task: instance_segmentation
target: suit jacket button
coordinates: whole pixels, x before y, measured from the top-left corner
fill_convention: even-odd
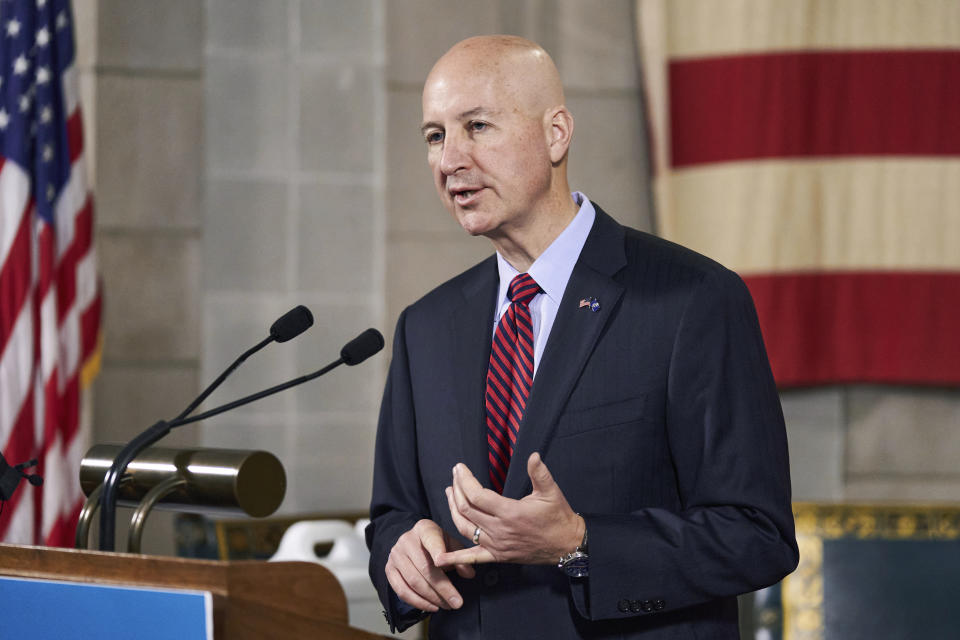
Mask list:
[[[626,599],[621,599],[617,604],[617,609],[622,613],[626,613],[630,611],[630,601]]]
[[[658,611],[662,610],[665,606],[665,602],[662,599],[658,599],[654,601],[653,605],[654,609]]]
[[[490,569],[484,574],[483,581],[485,586],[489,587],[493,587],[497,585],[499,581],[499,572],[495,569]]]
[[[644,600],[640,605],[642,610],[645,612],[649,612],[653,610],[653,604],[648,600]]]
[[[639,600],[631,600],[629,604],[629,608],[631,612],[635,613],[639,613],[641,611],[640,604]]]

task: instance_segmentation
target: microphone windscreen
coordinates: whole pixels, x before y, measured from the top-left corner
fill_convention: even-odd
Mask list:
[[[270,334],[276,342],[285,342],[299,335],[307,329],[313,324],[313,317],[308,308],[302,305],[299,305],[286,313],[274,322],[270,329]]]
[[[341,351],[340,356],[344,363],[351,366],[358,364],[382,349],[384,345],[384,339],[380,332],[375,329],[371,328],[365,331],[345,345]]]

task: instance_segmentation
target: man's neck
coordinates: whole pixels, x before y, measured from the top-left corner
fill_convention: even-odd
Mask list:
[[[565,197],[547,212],[533,220],[531,224],[524,228],[506,230],[495,236],[488,236],[497,252],[520,273],[525,273],[536,260],[556,239],[571,222],[579,210],[579,206],[568,193]]]

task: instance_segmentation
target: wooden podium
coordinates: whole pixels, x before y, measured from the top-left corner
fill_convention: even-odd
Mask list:
[[[0,544],[0,576],[67,581],[108,585],[155,587],[208,591],[213,594],[214,637],[218,640],[235,640],[281,638],[366,639],[383,637],[349,626],[345,594],[334,575],[320,565],[303,562],[232,561],[226,562]]]

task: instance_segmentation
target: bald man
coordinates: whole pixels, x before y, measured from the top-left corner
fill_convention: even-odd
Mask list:
[[[574,128],[556,67],[541,46],[514,36],[484,36],[459,42],[436,63],[424,84],[422,131],[435,186],[443,203],[468,233],[488,237],[497,253],[432,291],[400,314],[378,430],[369,542],[372,574],[391,629],[403,629],[429,615],[431,638],[738,638],[736,595],[777,582],[797,565],[783,418],[750,297],[737,275],[687,249],[618,224],[582,193],[569,191],[566,163]]]

